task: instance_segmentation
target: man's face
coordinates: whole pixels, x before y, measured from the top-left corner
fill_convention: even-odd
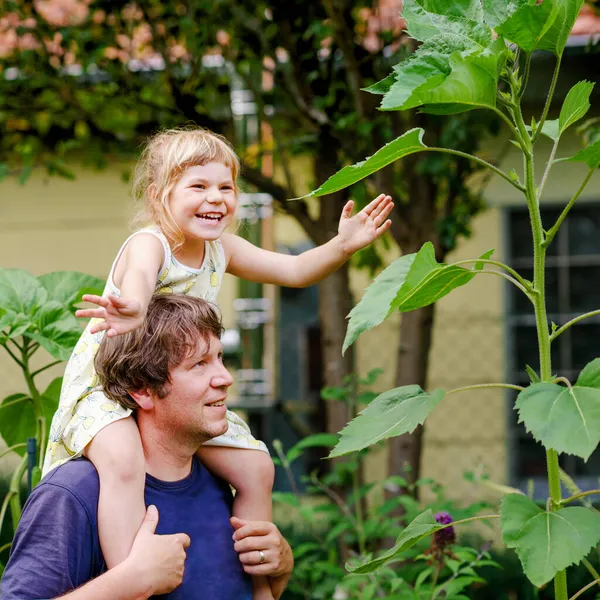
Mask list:
[[[182,440],[188,439],[192,442],[203,442],[223,434],[227,431],[226,409],[227,389],[232,383],[232,377],[223,364],[222,359],[223,352],[221,340],[211,334],[206,341],[199,339],[195,351],[179,365],[170,369],[171,382],[167,389],[167,396],[161,399],[154,399],[155,416],[162,428]]]

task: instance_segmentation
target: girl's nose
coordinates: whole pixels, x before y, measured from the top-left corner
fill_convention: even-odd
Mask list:
[[[207,201],[214,203],[221,203],[223,200],[223,196],[221,192],[218,188],[214,188],[209,189],[206,197]]]

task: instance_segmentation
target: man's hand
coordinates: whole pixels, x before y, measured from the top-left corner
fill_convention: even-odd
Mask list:
[[[90,330],[92,334],[102,331],[107,331],[107,336],[112,337],[126,333],[134,330],[141,326],[144,316],[141,305],[138,301],[120,298],[110,293],[107,297],[85,294],[81,300],[98,305],[100,308],[92,309],[81,309],[76,311],[76,316],[80,318],[92,318],[100,320],[92,326]]]
[[[180,585],[183,579],[186,556],[185,548],[189,547],[190,539],[188,535],[183,533],[168,535],[157,535],[155,532],[159,518],[157,507],[150,505],[148,509],[144,520],[138,531],[129,555],[123,564],[132,571],[132,576],[137,577],[148,586],[149,595],[168,593]]]
[[[292,572],[294,563],[293,555],[290,546],[273,523],[261,521],[249,521],[231,517],[231,523],[235,530],[233,537],[234,541],[234,549],[238,552],[239,558],[243,565],[244,571],[250,575],[265,575],[270,578],[273,595],[276,599],[280,597]]]

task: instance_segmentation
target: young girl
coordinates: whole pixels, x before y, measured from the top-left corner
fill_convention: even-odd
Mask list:
[[[295,287],[314,285],[341,266],[353,253],[377,239],[392,223],[387,218],[393,206],[390,196],[381,195],[353,217],[351,200],[343,209],[337,237],[296,257],[262,250],[234,234],[223,233],[233,220],[237,205],[239,160],[225,139],[201,128],[164,131],[149,141],[135,170],[134,194],[142,205],[135,222],[146,224],[126,240],[115,259],[102,297],[86,295],[82,298],[99,307],[77,311],[78,317],[92,317],[67,363],[58,410],[53,419],[43,473],[83,453],[96,466],[100,481],[98,528],[103,555],[109,568],[121,562],[128,554],[144,515],[145,462],[140,436],[130,411],[106,397],[98,387],[93,365],[94,355],[104,335],[114,336],[134,330],[142,323],[151,295],[163,293],[191,294],[215,302],[225,271],[252,281]],[[229,430],[224,435],[204,444],[197,452],[204,465],[236,488],[233,515],[248,520],[271,520],[271,491],[274,468],[265,445],[254,438],[246,424],[233,413],[228,412]],[[253,578],[253,600],[267,600],[273,598],[266,578]]]

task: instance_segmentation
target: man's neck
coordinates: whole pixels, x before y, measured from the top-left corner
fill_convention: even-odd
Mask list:
[[[177,436],[170,436],[165,432],[157,430],[151,427],[140,427],[140,431],[146,464],[147,473],[163,481],[178,481],[188,476],[191,471],[192,459],[198,446],[179,442],[173,439]]]

